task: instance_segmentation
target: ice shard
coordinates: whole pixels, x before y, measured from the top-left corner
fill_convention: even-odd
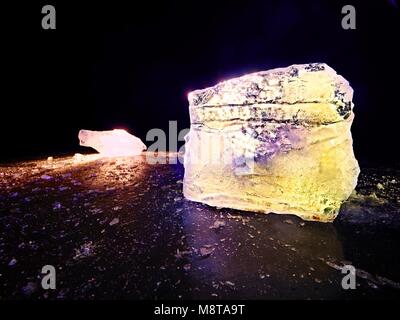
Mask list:
[[[80,130],[78,136],[81,146],[90,147],[96,150],[102,155],[111,157],[122,156],[133,156],[140,155],[142,151],[146,149],[145,144],[138,138],[121,129],[115,129],[108,131],[102,131]]]
[[[191,92],[188,97],[191,123],[190,132],[186,137],[185,156],[184,194],[186,198],[214,206],[269,213],[295,214],[306,220],[330,222],[337,216],[341,205],[356,187],[359,167],[353,153],[351,127],[354,118],[352,101],[353,91],[348,82],[327,65],[322,63],[312,63],[292,66],[254,73],[222,82],[212,87]]]

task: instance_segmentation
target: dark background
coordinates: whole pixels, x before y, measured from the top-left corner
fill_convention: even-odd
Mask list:
[[[15,2],[11,5],[2,5],[2,19],[7,25],[2,28],[3,78],[1,108],[1,136],[4,145],[1,150],[0,161],[25,158],[54,156],[64,153],[83,152],[78,145],[77,135],[80,128],[99,130],[125,128],[145,141],[146,132],[152,128],[161,128],[168,132],[168,120],[177,120],[179,129],[190,127],[186,96],[189,91],[213,85],[222,80],[250,72],[291,65],[295,63],[326,62],[350,82],[355,91],[354,99],[356,116],[352,131],[356,156],[363,165],[398,165],[399,98],[399,8],[398,1],[272,1],[215,1],[128,1],[85,2],[69,1],[37,1]],[[57,14],[57,30],[43,30],[41,26],[41,7],[46,4],[54,4]],[[356,7],[357,30],[343,30],[341,26],[341,7],[350,3]]]

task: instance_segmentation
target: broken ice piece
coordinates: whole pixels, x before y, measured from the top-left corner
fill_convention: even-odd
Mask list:
[[[75,155],[74,153],[73,160],[76,162],[80,162],[84,160],[84,155],[80,154],[81,153],[76,153]]]
[[[121,156],[133,156],[140,155],[142,151],[146,149],[145,144],[138,138],[121,129],[116,129],[108,131],[102,131],[80,130],[79,133],[80,146],[91,147],[97,151],[102,155],[110,157]]]
[[[214,252],[215,248],[214,248],[210,245],[204,245],[200,248],[199,253],[200,251],[200,256],[204,258],[205,258],[209,256]]]
[[[216,220],[213,225],[208,228],[213,229],[214,229],[218,230],[226,225],[226,223],[224,221],[220,220]]]
[[[17,261],[14,257],[13,260],[12,258],[8,264],[8,266],[11,266],[9,267],[14,266],[17,262]]]
[[[222,82],[212,87],[188,93],[191,129],[186,137],[185,156],[184,194],[186,198],[214,206],[269,213],[295,214],[306,220],[331,221],[336,217],[341,205],[349,196],[356,186],[359,168],[353,152],[350,128],[354,117],[352,100],[353,90],[345,79],[324,63],[312,63],[258,72]]]
[[[116,218],[112,219],[112,221],[108,224],[111,226],[112,226],[119,223],[119,219],[117,218]]]

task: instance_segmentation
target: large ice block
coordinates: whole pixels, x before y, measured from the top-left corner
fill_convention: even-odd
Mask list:
[[[146,149],[145,144],[138,138],[121,129],[116,129],[108,131],[102,131],[80,130],[78,138],[79,136],[80,146],[91,147],[103,155],[112,157],[117,156],[131,156],[140,155],[142,151]]]
[[[184,196],[188,199],[205,203],[213,206],[233,208],[250,211],[295,214],[306,220],[331,221],[336,217],[341,205],[349,196],[356,186],[359,168],[353,152],[350,128],[354,117],[352,99],[353,91],[346,80],[326,64],[314,63],[263,71],[228,80],[206,89],[193,91],[188,95],[191,124],[190,131],[186,138],[185,157]]]

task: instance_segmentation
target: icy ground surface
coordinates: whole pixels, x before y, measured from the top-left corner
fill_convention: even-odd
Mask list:
[[[186,200],[182,195],[183,166],[179,164],[148,165],[142,156],[131,158],[99,159],[95,156],[74,159],[70,157],[44,161],[34,161],[0,165],[0,299],[21,298],[48,299],[93,299],[116,298],[139,299],[225,299],[229,298],[262,299],[336,299],[400,297],[400,171],[362,168],[357,192],[343,206],[340,214],[333,224],[305,222],[294,216],[255,214],[228,209],[219,209]],[[357,269],[357,290],[342,290],[341,266],[352,263]],[[46,264],[54,265],[57,271],[57,289],[47,291],[41,288],[41,268]]]

